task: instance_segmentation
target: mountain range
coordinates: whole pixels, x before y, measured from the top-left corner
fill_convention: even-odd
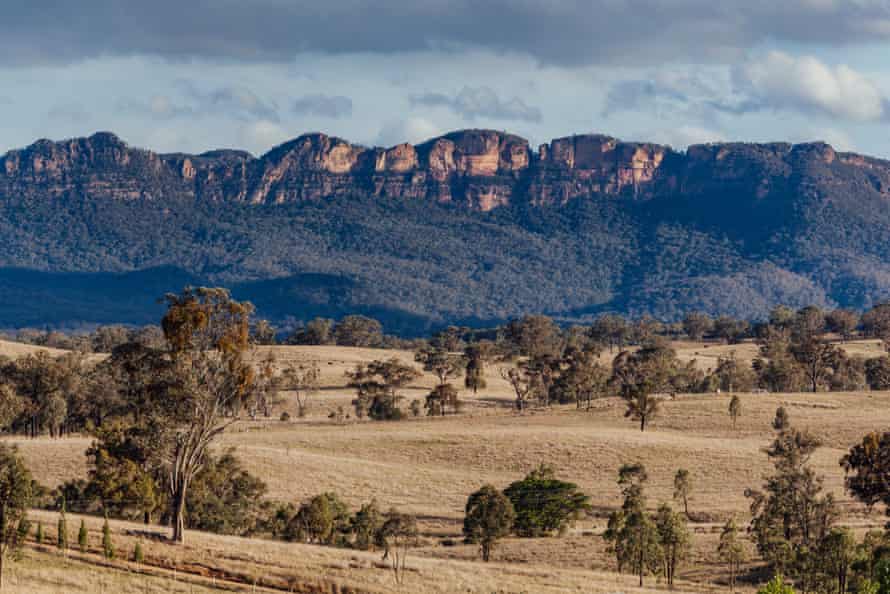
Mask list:
[[[757,319],[775,304],[865,308],[890,296],[890,161],[835,150],[825,143],[722,143],[691,146],[685,151],[591,133],[556,139],[535,149],[520,136],[492,130],[462,130],[418,144],[373,149],[320,133],[305,134],[258,157],[243,151],[220,150],[199,154],[160,154],[129,146],[111,132],[58,142],[42,140],[0,158],[0,327],[53,326],[116,322],[145,323],[158,319],[158,296],[187,284],[221,284],[257,304],[260,315],[278,321],[361,312],[381,319],[389,331],[413,335],[449,323],[486,325],[527,313],[545,313],[565,321],[582,321],[606,311],[673,319],[691,310]]]

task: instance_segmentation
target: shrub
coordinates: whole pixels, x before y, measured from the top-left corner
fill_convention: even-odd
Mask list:
[[[513,528],[517,535],[527,537],[535,537],[549,535],[555,532],[563,532],[583,512],[589,509],[588,497],[574,484],[556,479],[552,468],[541,465],[522,480],[512,483],[504,492],[511,502],[515,511],[515,519]]]
[[[105,519],[102,530],[103,535],[102,542],[103,554],[107,560],[112,560],[115,558],[115,548],[112,540],[110,528],[107,517]]]
[[[783,578],[781,575],[777,575],[764,586],[758,590],[757,594],[796,594],[794,588],[790,585],[785,583]]]

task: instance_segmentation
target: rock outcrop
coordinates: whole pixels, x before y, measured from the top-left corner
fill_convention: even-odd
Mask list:
[[[625,196],[631,199],[651,199],[670,194],[743,189],[763,198],[800,168],[853,167],[866,170],[873,186],[885,193],[890,186],[890,165],[884,161],[835,151],[828,144],[753,144],[735,143],[694,145],[683,154],[663,145],[622,141],[605,135],[589,134],[555,139],[533,152],[524,138],[492,130],[462,130],[435,138],[416,146],[406,143],[387,148],[369,148],[320,133],[307,134],[281,145],[259,158],[242,151],[222,150],[196,155],[155,153],[130,147],[111,133],[97,133],[90,137],[57,142],[43,140],[0,157],[0,198],[12,196],[80,196],[96,199],[128,200],[173,198],[206,201],[277,204],[359,194],[387,198],[432,200],[484,211],[522,201],[537,205],[562,205],[580,197],[595,195]]]

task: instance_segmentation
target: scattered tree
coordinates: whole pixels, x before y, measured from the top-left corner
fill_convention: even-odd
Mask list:
[[[684,512],[687,518],[689,517],[688,498],[692,491],[692,480],[689,471],[685,469],[678,469],[674,477],[674,491],[673,495],[674,499],[682,502],[684,507]]]
[[[680,564],[687,559],[690,549],[690,536],[684,516],[673,511],[668,504],[663,504],[658,510],[655,522],[663,568],[663,572],[669,587],[673,587],[676,571]]]
[[[504,492],[511,502],[515,512],[514,531],[517,535],[525,537],[539,537],[566,530],[579,516],[589,508],[589,499],[575,484],[557,479],[551,467],[541,465],[530,473],[522,480],[512,483]]]
[[[736,395],[733,395],[730,400],[729,405],[729,414],[732,421],[733,429],[737,428],[736,427],[737,419],[741,416],[742,410],[740,398]]]
[[[497,540],[509,534],[515,520],[515,513],[510,499],[491,485],[485,485],[479,490],[470,495],[466,505],[465,517],[463,525],[463,533],[469,542],[475,542],[479,543],[483,561],[489,561],[491,552]]]
[[[416,545],[418,536],[416,517],[399,512],[392,508],[386,515],[385,520],[378,532],[377,540],[384,548],[384,561],[389,557],[396,584],[403,584],[405,575],[407,556],[410,549]]]
[[[27,517],[27,511],[31,503],[32,491],[32,479],[30,473],[15,448],[0,443],[0,588],[2,588],[2,582],[4,561],[8,558],[14,559],[23,543],[24,535],[20,528]]]
[[[318,393],[320,380],[320,371],[317,363],[313,361],[305,364],[289,364],[282,371],[281,385],[284,389],[292,392],[297,404],[297,417],[305,417],[309,405],[310,399]]]
[[[721,533],[718,545],[717,552],[720,559],[729,566],[730,574],[730,592],[734,591],[736,580],[740,570],[741,563],[746,560],[746,555],[744,546],[739,536],[739,532],[734,518],[731,518],[724,526]]]

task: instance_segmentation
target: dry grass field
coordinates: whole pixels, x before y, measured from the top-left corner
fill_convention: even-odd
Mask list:
[[[662,412],[645,434],[623,416],[623,406],[617,398],[601,400],[591,412],[562,407],[518,414],[511,409],[512,394],[495,367],[488,370],[488,387],[475,395],[462,391],[465,406],[460,414],[434,418],[412,418],[398,422],[332,421],[327,416],[340,405],[350,413],[351,390],[345,386],[344,372],[365,360],[394,357],[413,362],[411,352],[331,347],[264,347],[256,355],[262,358],[272,352],[279,363],[317,361],[322,372],[322,389],[310,402],[308,416],[297,420],[291,395],[285,393],[272,418],[240,423],[222,437],[219,448],[233,448],[248,469],[267,482],[271,499],[296,502],[325,491],[334,491],[353,507],[375,498],[382,507],[394,506],[420,516],[424,545],[413,554],[406,592],[588,592],[632,590],[633,579],[609,573],[614,567],[601,536],[607,513],[619,503],[616,472],[623,463],[644,462],[649,472],[649,506],[672,500],[672,478],[678,468],[689,468],[695,486],[690,500],[695,544],[693,558],[680,572],[681,589],[704,591],[719,589],[725,574],[714,553],[721,523],[734,516],[743,522],[747,516],[746,487],[759,487],[770,468],[763,450],[772,439],[771,420],[778,405],[786,407],[795,426],[805,427],[824,441],[812,462],[845,511],[841,522],[860,530],[884,525],[884,517],[877,512],[869,514],[844,493],[840,456],[866,433],[890,426],[890,393],[741,394],[742,414],[735,430],[730,423],[727,394],[682,395],[664,402]],[[502,488],[542,462],[554,466],[560,477],[578,483],[591,498],[595,512],[562,538],[506,540],[495,550],[493,564],[479,564],[475,547],[458,543],[466,496],[486,482]],[[259,572],[268,586],[315,578],[369,592],[395,591],[392,576],[379,564],[379,555],[308,546],[196,534],[188,547],[176,548],[151,540],[147,556],[200,567],[213,566],[247,584]],[[85,474],[83,455],[88,438],[15,440],[40,481],[50,485]],[[707,369],[732,351],[740,360],[756,357],[756,345],[676,344],[680,357]],[[422,397],[434,383],[428,374],[405,391],[406,401]],[[851,353],[875,356],[880,346],[867,340],[844,345]],[[116,523],[116,528],[125,540],[143,528]],[[278,421],[280,410],[290,411],[293,420]]]

